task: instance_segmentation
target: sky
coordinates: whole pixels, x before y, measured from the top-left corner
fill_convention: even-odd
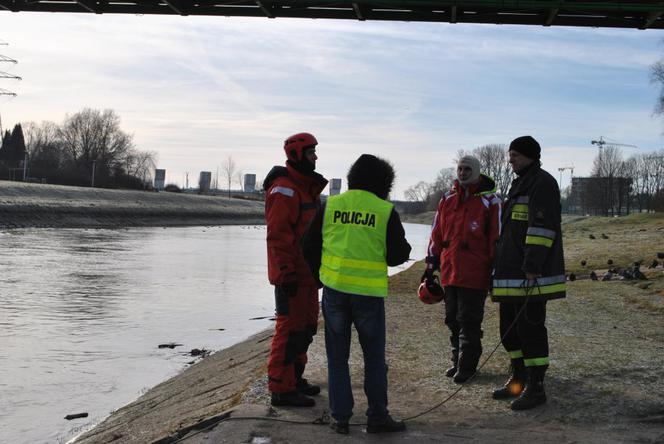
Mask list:
[[[230,155],[243,173],[255,173],[260,182],[273,165],[284,164],[283,139],[302,130],[318,137],[318,171],[328,178],[344,178],[351,163],[364,152],[391,160],[398,174],[391,198],[403,199],[404,190],[422,180],[432,182],[441,168],[453,167],[457,152],[488,144],[507,144],[515,138],[529,133],[541,143],[543,167],[568,186],[571,173],[557,168],[574,166],[574,176],[589,175],[597,149],[590,141],[600,138],[639,147],[622,149],[625,156],[659,150],[663,144],[664,118],[652,115],[660,86],[650,83],[650,66],[664,56],[663,32],[654,30],[617,29],[291,19],[70,14],[2,11],[0,19],[0,53],[19,63],[0,63],[0,70],[22,77],[21,81],[0,78],[0,87],[17,93],[16,97],[0,96],[0,113],[3,129],[18,123],[49,121],[61,123],[65,117],[86,108],[113,109],[120,115],[122,130],[133,135],[136,148],[158,153],[158,167],[166,169],[166,182],[182,185],[187,172],[192,186],[203,169],[215,173]]]

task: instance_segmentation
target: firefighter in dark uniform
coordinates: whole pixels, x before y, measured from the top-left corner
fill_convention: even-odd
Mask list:
[[[560,193],[556,180],[540,166],[540,144],[530,136],[522,136],[511,142],[508,153],[511,166],[518,177],[512,182],[502,213],[502,230],[496,250],[492,295],[492,300],[500,304],[500,332],[503,344],[511,359],[512,373],[506,384],[493,392],[493,399],[517,398],[510,404],[513,411],[530,409],[545,402],[546,398],[543,382],[545,373],[549,365],[548,337],[545,324],[547,300],[564,298],[566,290],[561,225]]]

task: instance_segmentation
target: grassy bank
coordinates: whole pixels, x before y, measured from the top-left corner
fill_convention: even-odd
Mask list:
[[[0,228],[51,227],[64,227],[109,228],[133,226],[163,226],[228,224],[249,223],[264,223],[263,203],[219,196],[206,196],[161,192],[150,192],[130,190],[116,190],[0,181]]]
[[[577,442],[590,443],[625,442],[655,443],[664,441],[664,371],[660,363],[664,352],[664,324],[661,317],[664,304],[664,273],[662,267],[648,271],[648,281],[568,282],[568,298],[548,304],[551,367],[545,379],[549,400],[544,406],[529,412],[511,412],[507,403],[492,400],[489,393],[506,379],[508,360],[499,343],[497,305],[487,301],[484,326],[484,364],[475,379],[456,393],[459,387],[442,374],[450,361],[448,333],[443,324],[443,305],[423,305],[415,294],[424,265],[419,263],[390,279],[390,294],[386,303],[388,334],[387,344],[391,411],[397,417],[408,418],[408,432],[383,440],[387,442],[541,442],[546,443]],[[308,378],[324,387],[315,409],[274,409],[269,406],[265,367],[270,331],[207,358],[123,408],[79,441],[85,443],[118,442],[149,442],[175,434],[185,443],[263,442],[284,443],[337,442],[364,442],[370,438],[362,430],[366,405],[362,384],[363,364],[360,346],[354,338],[350,363],[356,406],[350,436],[338,436],[325,427],[273,421],[284,420],[310,424],[327,410],[327,374],[322,326],[309,351]],[[663,228],[661,216],[635,217],[634,225],[641,228],[623,230],[625,245],[642,245],[623,258],[632,261],[634,255],[648,257],[662,239],[641,243],[639,234]],[[618,237],[614,219],[568,221],[565,235],[582,252],[587,228]],[[617,253],[611,243],[587,241],[597,259]],[[204,431],[188,428],[225,411],[234,419],[208,424]],[[421,416],[417,416],[447,399],[442,405]]]

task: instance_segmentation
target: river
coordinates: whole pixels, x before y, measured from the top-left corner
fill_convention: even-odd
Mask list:
[[[15,443],[63,443],[97,423],[153,386],[176,374],[197,358],[191,356],[191,349],[220,350],[270,326],[274,310],[273,291],[266,278],[265,226],[219,226],[214,227],[158,228],[137,228],[117,230],[55,229],[25,229],[0,231],[0,441]],[[404,224],[414,260],[424,257],[429,230],[426,225]],[[66,421],[64,415],[83,412],[90,414],[87,418]],[[158,348],[160,344],[182,344],[172,348]],[[404,265],[390,270],[391,274],[410,265],[411,261]]]

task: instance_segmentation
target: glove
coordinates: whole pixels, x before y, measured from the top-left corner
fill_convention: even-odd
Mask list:
[[[434,278],[434,271],[436,271],[432,268],[427,267],[424,272],[421,278],[420,282],[429,281],[433,280]]]
[[[297,282],[293,281],[294,282],[285,282],[281,284],[276,285],[277,291],[282,295],[288,297],[294,297],[297,291]]]

